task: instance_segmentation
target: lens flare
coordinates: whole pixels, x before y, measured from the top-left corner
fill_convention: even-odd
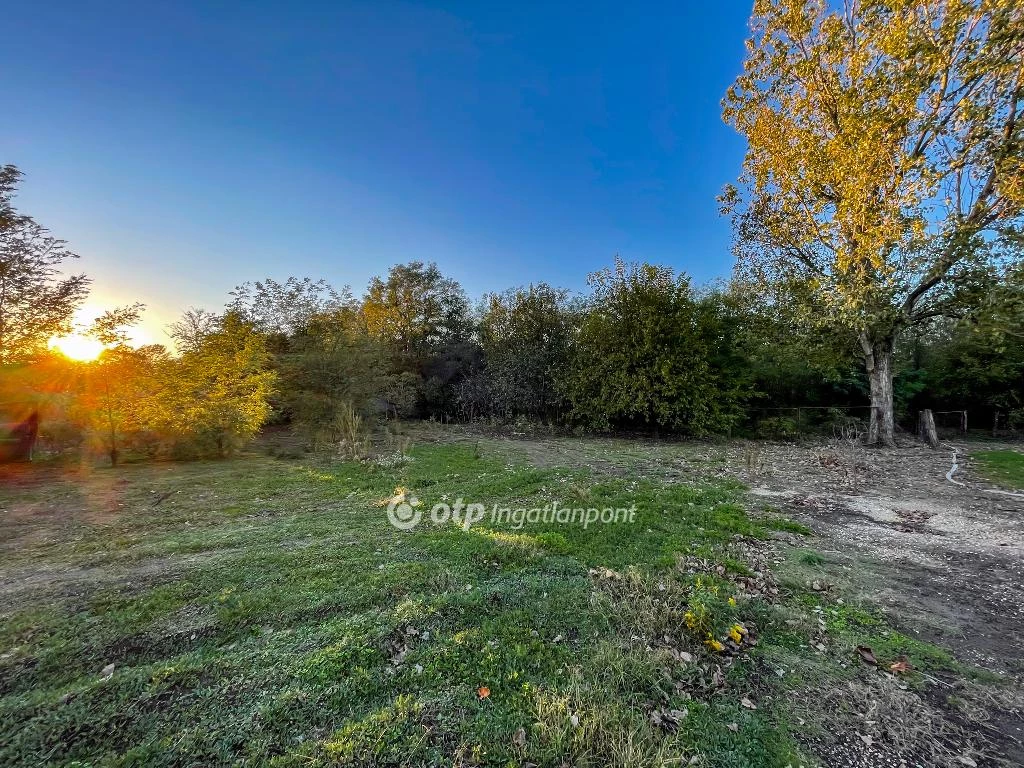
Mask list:
[[[48,346],[70,359],[83,362],[95,360],[103,351],[104,345],[95,339],[77,334],[51,338]]]

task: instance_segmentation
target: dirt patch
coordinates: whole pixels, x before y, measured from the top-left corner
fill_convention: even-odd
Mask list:
[[[816,545],[841,569],[861,573],[855,581],[905,629],[928,641],[939,639],[966,662],[1004,673],[1024,669],[1024,648],[1019,641],[1024,631],[1024,499],[989,493],[990,485],[970,475],[969,446],[956,446],[962,467],[956,485],[945,478],[952,464],[952,450],[934,451],[916,444],[889,451],[871,451],[843,446],[763,445],[764,468],[752,477],[738,448],[730,450],[730,469],[755,484],[753,492],[761,506],[775,506],[812,529],[821,539]],[[822,456],[842,456],[838,463],[820,460]],[[866,467],[854,476],[848,470],[851,465]]]
[[[758,507],[778,510],[811,528],[818,538],[811,545],[825,555],[822,572],[856,596],[880,607],[898,629],[913,637],[949,648],[959,661],[1019,681],[1024,666],[1024,498],[1003,492],[971,473],[970,452],[983,447],[960,444],[935,451],[919,445],[906,445],[894,450],[872,451],[856,446],[834,443],[825,445],[728,446],[728,470],[752,485],[751,497]],[[875,733],[871,745],[857,734],[813,745],[823,757],[831,756],[841,765],[971,765],[961,758],[976,759],[978,764],[1024,764],[1024,698],[1019,684],[994,688],[960,680],[936,680],[919,694],[885,691],[885,696],[861,692],[864,705],[891,710],[885,733]],[[907,713],[916,711],[931,724],[926,728],[910,728]],[[897,762],[879,762],[878,745],[888,743]],[[949,480],[955,452],[958,466]]]
[[[168,580],[190,568],[213,559],[231,555],[238,550],[222,549],[180,556],[151,558],[131,563],[107,563],[95,566],[84,566],[68,564],[50,564],[9,569],[0,568],[0,616],[9,615],[25,604],[32,603],[79,600],[101,588],[127,588],[133,591],[143,591],[156,583]]]

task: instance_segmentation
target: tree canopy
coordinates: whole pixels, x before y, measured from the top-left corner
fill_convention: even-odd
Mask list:
[[[26,361],[46,348],[47,342],[54,336],[68,333],[74,313],[88,294],[89,279],[83,275],[62,277],[61,265],[67,260],[77,258],[66,246],[65,242],[55,237],[44,227],[15,209],[13,199],[22,175],[15,166],[0,166],[0,365]]]
[[[897,334],[909,326],[953,310],[975,275],[994,269],[1018,234],[1024,198],[1024,67],[1024,10],[1015,0],[888,0],[881,2],[845,2],[841,9],[823,0],[757,0],[745,69],[724,100],[724,116],[749,142],[739,189],[730,186],[723,196],[724,208],[734,214],[740,274],[803,309],[805,321],[856,335],[872,382],[872,441],[893,442],[891,355]]]

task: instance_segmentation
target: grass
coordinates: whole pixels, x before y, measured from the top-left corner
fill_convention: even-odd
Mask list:
[[[977,465],[977,470],[980,475],[993,482],[1014,489],[1024,489],[1024,453],[1013,450],[991,450],[975,452],[971,458]]]
[[[289,766],[364,765],[698,765],[730,768],[805,764],[786,692],[815,672],[818,681],[850,675],[849,669],[820,659],[811,645],[823,630],[852,647],[868,634],[887,656],[905,652],[923,666],[942,662],[900,636],[888,635],[872,615],[822,605],[820,596],[796,591],[773,602],[745,596],[766,577],[749,554],[773,531],[806,532],[781,517],[748,518],[732,481],[687,484],[593,474],[585,468],[536,468],[490,446],[431,444],[412,449],[412,461],[400,466],[247,456],[235,461],[145,465],[82,472],[40,468],[24,482],[0,489],[5,531],[3,579],[25,591],[0,594],[0,765],[122,766],[227,764]],[[582,525],[481,520],[470,528],[424,522],[407,532],[392,528],[381,505],[400,486],[421,500],[423,510],[461,498],[514,508],[543,506],[636,507],[634,522]],[[738,624],[750,633],[721,653],[705,641],[724,639]],[[809,671],[794,679],[764,672],[781,661]],[[805,550],[804,563],[820,564]]]

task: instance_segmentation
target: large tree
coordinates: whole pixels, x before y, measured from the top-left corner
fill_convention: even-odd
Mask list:
[[[363,311],[370,334],[388,344],[400,356],[412,361],[434,352],[441,346],[462,341],[470,335],[469,305],[463,289],[457,281],[443,276],[435,263],[414,262],[392,266],[385,281],[375,276],[370,282],[363,304]]]
[[[15,166],[0,166],[0,365],[20,362],[45,349],[50,337],[69,333],[73,314],[88,293],[89,280],[83,275],[62,276],[60,267],[65,260],[78,257],[66,248],[64,241],[57,239],[29,216],[18,212],[12,204],[22,174]]]
[[[848,0],[839,8],[825,0],[756,0],[745,70],[725,97],[724,116],[749,142],[739,189],[727,187],[723,206],[734,215],[739,273],[801,308],[805,319],[824,328],[846,331],[856,337],[870,379],[872,411],[869,443],[894,443],[892,350],[899,334],[909,327],[950,311],[961,298],[961,287],[977,285],[973,277],[1005,257],[1003,246],[1019,229],[1024,198],[1024,69],[1024,8],[1018,0]]]

